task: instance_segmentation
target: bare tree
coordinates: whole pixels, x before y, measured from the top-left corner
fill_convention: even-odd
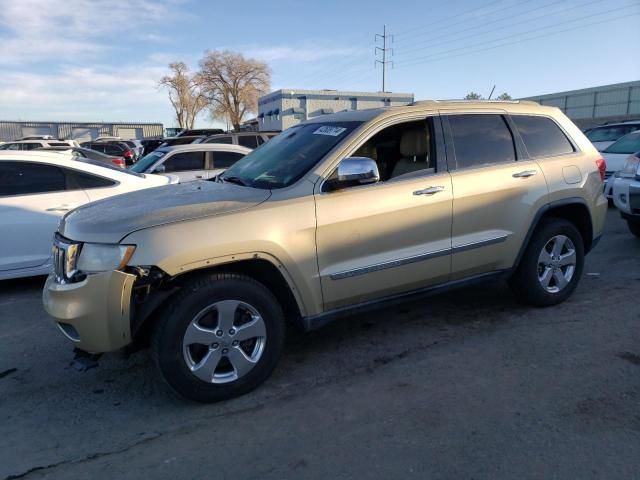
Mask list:
[[[239,128],[245,113],[257,112],[258,97],[269,92],[270,84],[270,68],[264,63],[251,58],[245,58],[241,53],[226,51],[206,51],[200,62],[201,70],[199,74],[203,83],[203,90],[208,98],[210,111],[213,118],[218,119],[228,119],[235,129]]]
[[[201,81],[199,75],[191,73],[185,63],[181,62],[175,62],[168,65],[172,72],[171,75],[166,75],[160,80],[159,85],[168,89],[169,93],[169,98],[175,111],[177,121],[180,128],[189,129],[193,128],[197,115],[207,106],[208,101],[201,88]]]

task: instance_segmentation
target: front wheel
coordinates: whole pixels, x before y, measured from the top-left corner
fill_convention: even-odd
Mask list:
[[[216,274],[194,280],[189,283],[171,300],[171,304],[160,320],[154,332],[152,343],[154,357],[162,376],[172,389],[182,396],[200,402],[213,402],[235,397],[251,391],[259,385],[272,373],[283,350],[285,334],[285,322],[281,307],[270,291],[261,284],[248,277],[234,274]]]
[[[640,238],[640,219],[636,218],[628,218],[627,220],[627,224],[629,229],[632,234],[639,238]]]
[[[549,219],[543,221],[538,227],[530,240],[520,264],[510,281],[510,285],[517,298],[524,303],[541,307],[554,305],[562,302],[568,298],[576,288],[582,273],[584,262],[584,248],[581,233],[569,222],[562,219]]]

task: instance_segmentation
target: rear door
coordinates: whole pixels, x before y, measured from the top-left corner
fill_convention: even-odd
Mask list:
[[[41,266],[49,262],[53,234],[57,229],[61,217],[68,211],[90,200],[83,190],[74,189],[68,182],[64,171],[57,166],[35,162],[1,161],[0,166],[0,272]]]
[[[489,113],[443,114],[447,146],[448,158],[454,157],[449,163],[452,177],[453,194],[452,249],[452,280],[492,271],[511,268],[537,210],[547,200],[548,190],[544,175],[537,163],[529,158],[508,116],[503,112]]]

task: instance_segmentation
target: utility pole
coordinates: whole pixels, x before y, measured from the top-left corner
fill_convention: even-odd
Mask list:
[[[375,67],[379,62],[382,66],[382,92],[385,92],[386,70],[387,64],[392,64],[393,67],[393,62],[387,59],[387,52],[391,52],[393,55],[393,49],[387,47],[387,40],[389,37],[394,38],[386,33],[386,24],[383,27],[383,34],[375,34],[375,41],[377,44],[378,39],[382,39],[382,47],[376,46],[375,51],[376,58],[374,62]],[[377,57],[379,50],[382,54],[382,60],[378,59]]]

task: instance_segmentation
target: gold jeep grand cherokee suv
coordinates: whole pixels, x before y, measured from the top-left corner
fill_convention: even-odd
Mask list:
[[[202,402],[216,401],[249,392],[269,376],[282,353],[286,328],[295,323],[310,331],[350,312],[491,277],[505,276],[519,300],[541,307],[557,304],[571,295],[582,274],[584,258],[601,236],[607,207],[603,191],[604,160],[577,127],[557,109],[526,102],[449,102],[423,101],[408,106],[344,112],[316,117],[289,129],[246,156],[215,179],[134,192],[80,207],[64,216],[54,241],[55,269],[44,287],[44,305],[60,329],[80,350],[97,353],[150,344],[163,379],[180,395]]]

